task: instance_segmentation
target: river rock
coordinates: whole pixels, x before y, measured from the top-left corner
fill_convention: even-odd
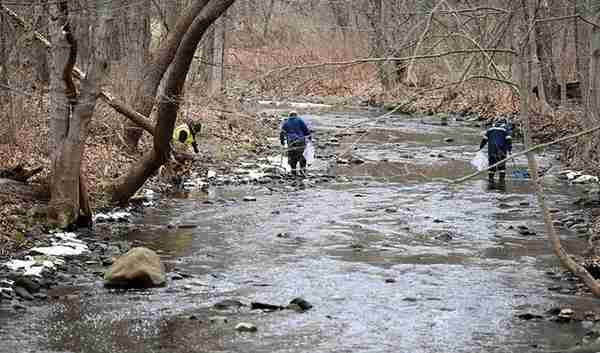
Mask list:
[[[20,287],[26,289],[30,294],[37,293],[40,289],[40,284],[32,279],[32,278],[25,276],[20,276],[15,280],[14,285],[16,287]]]
[[[235,309],[245,306],[246,305],[237,300],[231,299],[225,299],[213,305],[214,308],[218,310],[225,310],[234,308]]]
[[[258,330],[256,326],[254,324],[248,323],[238,323],[235,328],[238,332],[255,332]]]
[[[290,303],[290,305],[296,305],[302,309],[304,311],[306,311],[312,308],[314,306],[304,299],[300,297],[297,298],[294,298]]]
[[[209,322],[214,324],[218,324],[220,325],[224,324],[228,322],[228,318],[223,316],[211,316],[213,317],[209,317]]]
[[[130,250],[126,254],[119,258],[114,263],[104,275],[105,286],[109,287],[130,288],[146,288],[162,286],[166,285],[166,278],[163,264],[161,263],[160,258],[154,251],[143,247],[138,247]]]
[[[17,295],[22,298],[28,300],[33,300],[34,298],[25,288],[21,287],[15,287],[14,290]]]
[[[558,315],[558,319],[561,321],[570,321],[574,316],[574,312],[573,310],[569,308],[564,308],[566,309],[561,309],[560,313]]]

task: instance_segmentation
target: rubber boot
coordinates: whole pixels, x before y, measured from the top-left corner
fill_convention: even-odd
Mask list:
[[[499,175],[499,183],[501,184],[505,184],[505,178],[506,174],[504,172],[500,172]]]

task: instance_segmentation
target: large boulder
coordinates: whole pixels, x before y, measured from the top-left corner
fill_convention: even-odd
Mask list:
[[[105,274],[104,279],[106,287],[127,288],[146,288],[164,286],[166,283],[166,277],[164,269],[159,256],[152,250],[142,247],[137,247],[130,250],[124,255],[116,260]]]

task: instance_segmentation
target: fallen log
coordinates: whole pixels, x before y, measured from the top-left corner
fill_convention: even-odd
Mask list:
[[[0,170],[0,178],[13,180],[25,183],[29,179],[35,175],[41,172],[43,170],[42,166],[37,168],[28,170],[21,165],[16,165],[18,166],[12,168]]]

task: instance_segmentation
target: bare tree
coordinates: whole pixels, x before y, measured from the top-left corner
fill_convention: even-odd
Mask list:
[[[110,8],[104,0],[96,0],[96,9],[98,13],[96,24],[93,29],[93,48],[89,53],[87,68],[87,74],[81,78],[81,93],[77,93],[72,74],[77,54],[77,41],[70,30],[68,22],[61,26],[61,33],[64,37],[64,41],[68,44],[69,56],[64,64],[61,77],[65,84],[65,95],[68,99],[69,106],[66,117],[66,124],[60,126],[65,130],[59,131],[60,138],[56,141],[53,165],[51,188],[51,199],[48,211],[48,218],[51,223],[63,228],[76,223],[91,224],[92,215],[88,197],[86,183],[83,171],[83,158],[88,130],[95,108],[100,89],[100,83],[104,81],[110,67],[107,55],[108,51],[108,28],[110,16]],[[61,14],[65,15],[69,12],[66,3],[56,5]]]
[[[155,103],[155,97],[162,79],[173,59],[181,41],[194,20],[210,1],[208,0],[194,0],[179,18],[173,30],[169,31],[167,38],[150,54],[150,59],[144,70],[143,75],[144,79],[136,95],[136,99],[133,105],[133,109],[142,115],[148,117],[150,114]],[[137,124],[129,124],[126,129],[126,139],[130,148],[136,148],[143,131]]]
[[[176,28],[184,31],[185,35],[178,46],[172,63],[172,67],[165,78],[165,85],[164,96],[159,100],[156,126],[154,130],[154,148],[148,152],[130,169],[128,173],[118,180],[114,187],[112,194],[113,201],[122,202],[127,201],[144,183],[152,175],[168,160],[171,152],[170,143],[180,105],[180,101],[187,75],[199,42],[209,27],[233,4],[236,0],[213,0],[204,6],[189,26],[183,27],[186,23],[184,19],[180,19]]]

